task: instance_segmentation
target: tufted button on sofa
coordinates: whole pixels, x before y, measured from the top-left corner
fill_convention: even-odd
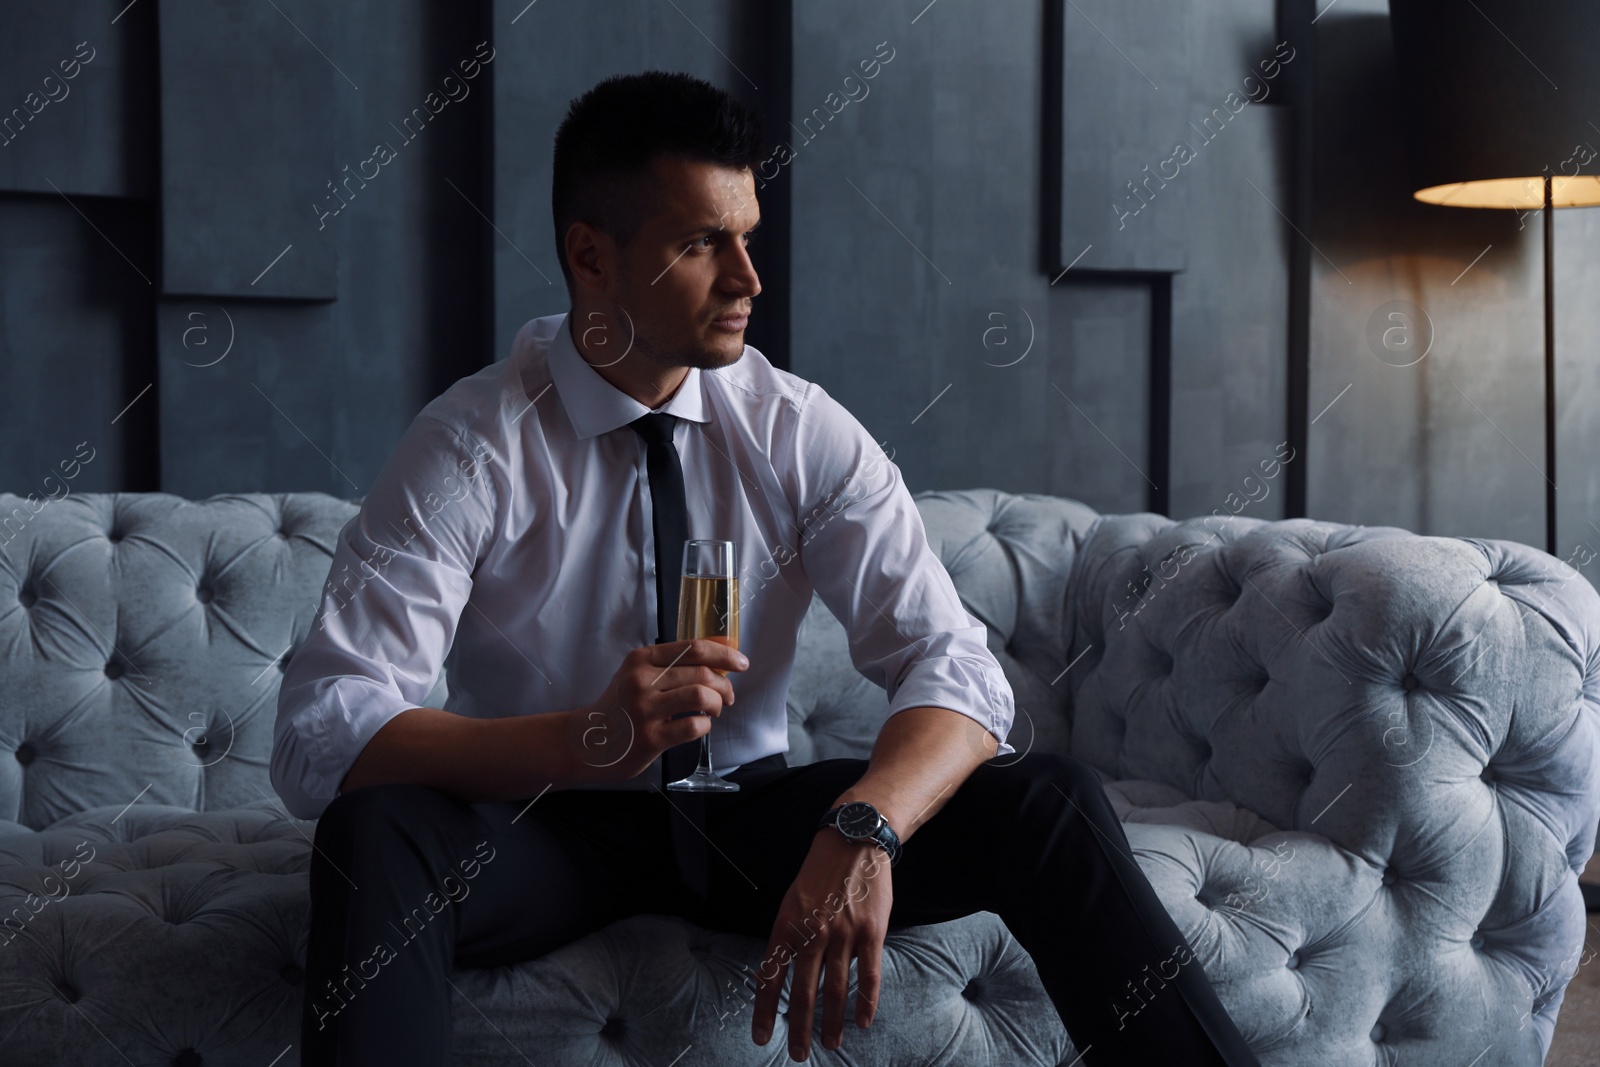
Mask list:
[[[1600,823],[1600,595],[1560,561],[1522,544],[1318,522],[1104,515],[1067,498],[974,490],[917,495],[928,536],[1013,684],[1018,716],[1009,739],[1019,751],[1069,752],[1098,769],[1142,867],[1264,1065],[1540,1064],[1568,981],[1579,961],[1585,920],[1576,883]],[[164,494],[83,494],[48,503],[0,494],[0,1059],[7,1064],[297,1064],[309,856],[315,823],[290,818],[269,785],[267,766],[281,668],[312,626],[337,534],[359,502],[294,493],[225,495],[195,502]],[[765,943],[659,915],[634,915],[535,960],[452,975],[458,1064],[787,1064],[784,1015],[768,1047],[751,1044],[743,970],[758,963]],[[885,982],[876,1025],[810,1054],[818,1065],[1071,1064],[1076,1058],[1027,957],[995,915],[895,931],[885,944]],[[844,632],[818,599],[802,625],[790,695],[790,763],[868,754],[888,701],[851,668]],[[427,703],[443,707],[449,688],[442,674]]]

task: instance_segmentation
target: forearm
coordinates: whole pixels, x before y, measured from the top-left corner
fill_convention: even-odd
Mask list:
[[[908,840],[917,828],[933,816],[978,766],[997,753],[997,739],[971,717],[940,707],[924,706],[902,709],[886,721],[874,745],[869,766],[861,779],[837,798],[835,805],[858,799],[870,802],[881,812],[902,842]]]
[[[368,741],[341,783],[341,793],[368,785],[399,782],[425,784],[474,803],[536,796],[547,788],[559,789],[596,780],[595,769],[576,759],[566,737],[572,714],[566,711],[496,718],[472,718],[433,708],[411,708],[387,722]]]

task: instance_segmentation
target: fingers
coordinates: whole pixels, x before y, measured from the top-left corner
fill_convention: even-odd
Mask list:
[[[635,650],[640,657],[635,669],[631,674],[630,683],[644,692],[665,692],[686,686],[699,685],[714,689],[719,695],[715,708],[734,703],[735,695],[731,682],[719,669],[743,669],[726,665],[726,656],[737,652],[713,641],[699,640],[652,646]],[[717,649],[721,652],[712,656],[696,652],[696,646],[705,649]]]
[[[792,952],[786,942],[780,941],[775,929],[757,972],[758,984],[752,1021],[752,1038],[757,1045],[765,1045],[770,1038],[773,1030],[781,991],[784,985]]]
[[[720,717],[724,709],[724,698],[719,691],[709,686],[696,684],[677,687],[665,692],[656,700],[646,704],[647,713],[660,716],[664,719],[670,721],[686,715],[695,715]]]
[[[730,643],[728,638],[712,637],[670,642],[644,647],[645,651],[650,654],[650,661],[658,666],[679,665],[700,665],[719,670],[746,670],[749,665],[748,658]]]
[[[790,990],[790,1000],[788,1016],[789,1042],[789,1053],[792,1060],[802,1060],[808,1056],[813,1019],[813,1008],[822,958],[820,950],[803,951],[796,959]]]
[[[587,714],[572,716],[568,740],[585,766],[618,778],[637,776],[660,752],[702,738],[711,730],[711,720],[736,701],[732,684],[722,671],[747,669],[749,660],[722,639],[699,639],[637,647],[629,651],[600,700],[584,709]]]
[[[628,673],[618,691],[619,702],[642,713],[647,719],[670,718],[690,712],[720,715],[723,709],[734,702],[734,695],[730,681],[709,668],[702,666],[659,668],[649,664],[642,664]]]
[[[824,1008],[822,1031],[822,1043],[825,1048],[836,1049],[841,1046],[845,1011],[849,995],[849,976],[851,952],[850,945],[841,938],[835,943],[830,943],[826,954],[823,987]]]
[[[690,706],[718,712],[725,706],[733,703],[735,695],[729,680],[707,666],[671,668],[661,673],[654,685],[655,689],[667,694],[676,694],[683,689],[709,690],[711,694],[706,705],[696,704]]]
[[[711,720],[707,715],[692,714],[663,723],[661,734],[663,749],[695,741],[709,733]]]
[[[868,937],[857,945],[855,1011],[855,1024],[862,1029],[870,1026],[874,1018],[880,992],[882,973],[882,952],[883,942],[881,937]]]

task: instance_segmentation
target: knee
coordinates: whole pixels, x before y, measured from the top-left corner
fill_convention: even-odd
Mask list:
[[[1015,805],[1017,830],[1027,839],[1054,834],[1054,828],[1082,819],[1115,837],[1118,819],[1096,770],[1083,760],[1061,753],[1034,751],[1014,766],[1017,771]]]
[[[1103,798],[1104,792],[1101,780],[1095,769],[1085,761],[1063,753],[1046,751],[1032,751],[1015,765],[1032,788],[1048,791],[1059,799],[1064,796],[1081,804],[1086,797],[1097,800]]]

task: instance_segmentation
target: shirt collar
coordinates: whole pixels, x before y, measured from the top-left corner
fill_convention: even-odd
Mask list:
[[[691,367],[673,397],[659,408],[652,410],[614,386],[596,371],[579,353],[569,332],[570,311],[558,323],[548,351],[548,366],[558,394],[579,439],[586,439],[627,425],[653,410],[674,415],[683,420],[704,423],[711,421],[705,409],[699,368]]]

